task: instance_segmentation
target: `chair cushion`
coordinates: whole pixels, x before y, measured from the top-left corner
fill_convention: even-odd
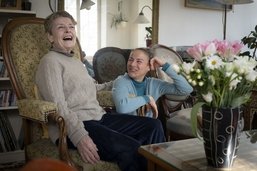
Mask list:
[[[179,134],[185,135],[188,136],[194,136],[192,132],[191,123],[191,112],[192,108],[187,108],[185,109],[179,110],[171,114],[172,117],[169,119],[168,119],[166,124],[167,130],[175,132]]]
[[[102,83],[110,81],[118,77],[116,76],[123,75],[126,71],[126,62],[127,60],[125,56],[126,56],[126,51],[123,51],[122,49],[115,47],[106,47],[100,49],[94,54],[93,61],[93,67],[95,75],[95,78],[98,83]]]
[[[58,149],[56,145],[52,143],[53,142],[49,139],[42,139],[37,141],[32,144],[28,145],[26,150],[27,154],[28,160],[39,158],[48,158],[59,159],[58,153]],[[70,148],[69,152],[71,156],[71,157],[74,161],[75,162],[81,166],[83,166],[83,170],[86,171],[120,171],[120,170],[117,165],[117,164],[109,162],[101,161],[98,164],[94,165],[83,162],[77,150],[71,150]],[[33,158],[30,157],[33,156]]]

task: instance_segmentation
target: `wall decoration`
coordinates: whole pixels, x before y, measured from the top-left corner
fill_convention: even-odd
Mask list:
[[[206,9],[220,10],[224,10],[225,9],[225,5],[220,3],[215,0],[185,0],[185,7],[199,8]],[[227,5],[227,10],[232,10],[233,6],[231,5]]]
[[[21,8],[21,0],[0,0],[0,9],[9,9],[20,10]]]

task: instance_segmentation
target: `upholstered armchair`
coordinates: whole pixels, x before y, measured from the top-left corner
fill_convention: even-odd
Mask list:
[[[13,87],[16,93],[18,100],[18,106],[20,115],[23,119],[24,132],[25,136],[24,140],[26,161],[38,158],[53,158],[62,160],[80,170],[113,171],[120,170],[116,164],[102,161],[99,164],[93,165],[83,162],[78,153],[77,150],[68,150],[66,142],[66,132],[65,121],[59,114],[56,104],[46,101],[40,99],[37,94],[37,89],[34,83],[35,72],[42,56],[47,53],[50,46],[50,44],[46,38],[43,25],[44,19],[36,18],[24,18],[20,19],[15,19],[9,22],[5,27],[2,34],[3,54],[4,59],[10,78]],[[60,142],[58,147],[49,140],[47,132],[47,123],[50,121],[54,121],[59,126],[60,132],[60,136],[59,138]],[[82,61],[81,50],[78,40],[75,51],[75,57]],[[107,99],[100,102],[103,105],[111,106],[111,101]],[[106,96],[104,91],[103,94],[99,93],[98,98],[103,100]]]
[[[170,140],[174,140],[188,138],[194,137],[193,136],[191,128],[190,114],[192,105],[194,102],[194,97],[191,95],[186,96],[168,95],[164,95],[160,100],[160,105],[161,103],[160,109],[163,114],[160,119],[162,120],[163,124],[166,129],[166,136],[168,141]],[[154,55],[171,64],[181,64],[183,61],[181,56],[174,50],[164,45],[158,44],[156,44],[151,47],[153,51]],[[160,69],[157,69],[156,72],[156,77],[163,80],[170,82],[174,81],[168,76]]]
[[[129,55],[131,50],[129,49],[121,49],[117,47],[105,47],[100,49],[94,54],[93,59],[93,67],[95,75],[95,78],[98,83],[102,83],[114,80],[116,78],[120,75],[123,75],[126,71],[126,66]]]

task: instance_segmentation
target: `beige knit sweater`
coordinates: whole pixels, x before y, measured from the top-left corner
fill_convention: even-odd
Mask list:
[[[75,58],[67,56],[63,54],[53,51],[51,51],[43,57],[40,62],[36,75],[36,83],[39,89],[39,93],[44,100],[50,101],[56,103],[58,106],[60,115],[64,117],[67,127],[68,136],[71,140],[75,146],[76,146],[82,137],[88,134],[88,133],[85,129],[82,121],[91,120],[100,120],[105,112],[98,102],[96,98],[96,93],[97,89],[103,89],[109,87],[111,83],[100,85],[95,84],[93,79],[89,75],[85,67],[81,61]],[[48,128],[49,135],[53,142],[57,140],[59,133],[58,129],[56,125],[50,123]]]

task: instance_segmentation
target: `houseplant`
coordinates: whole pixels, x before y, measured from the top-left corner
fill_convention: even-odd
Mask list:
[[[200,43],[188,49],[187,51],[195,60],[191,63],[184,62],[180,65],[174,66],[175,70],[179,73],[183,75],[194,88],[197,95],[197,102],[194,106],[191,113],[192,125],[193,131],[195,135],[201,138],[197,129],[197,117],[198,111],[202,106],[202,132],[208,164],[220,168],[228,168],[232,166],[234,157],[235,158],[238,145],[238,134],[241,130],[240,126],[241,124],[242,110],[241,106],[247,102],[251,95],[251,91],[255,83],[257,73],[254,69],[257,63],[254,59],[247,56],[239,56],[239,54],[243,45],[237,41],[233,42],[213,40],[204,43]],[[224,149],[226,149],[229,154],[224,155]]]
[[[124,26],[125,26],[128,21],[125,19],[121,11],[119,14],[115,15],[113,15],[112,19],[111,28],[114,27],[117,29],[119,25]]]
[[[257,25],[256,25],[254,30],[252,30],[249,34],[249,35],[243,37],[241,40],[244,45],[246,45],[251,51],[250,51],[246,51],[244,52],[240,54],[242,55],[246,55],[255,59],[256,60],[257,60],[256,56],[255,53],[256,55],[257,45]],[[252,55],[251,52],[252,51]]]
[[[146,32],[147,30],[146,39],[146,45],[147,47],[151,46],[152,42],[152,27],[145,27]]]
[[[257,59],[256,55],[257,45],[257,24],[254,29],[255,30],[250,31],[250,33],[246,36],[244,36],[241,40],[242,42],[249,50],[246,51],[241,53],[242,56],[246,55],[255,59],[256,61]],[[252,143],[256,143],[257,141],[257,130],[252,130],[252,126],[249,125],[250,130],[246,132],[246,133],[248,137]],[[253,91],[251,99],[255,99],[256,97],[255,95],[257,91],[257,85],[255,85],[252,91]],[[251,115],[251,106],[249,105],[246,106],[246,111],[244,112],[249,112],[250,114],[248,115]],[[251,124],[250,122],[249,124]]]

